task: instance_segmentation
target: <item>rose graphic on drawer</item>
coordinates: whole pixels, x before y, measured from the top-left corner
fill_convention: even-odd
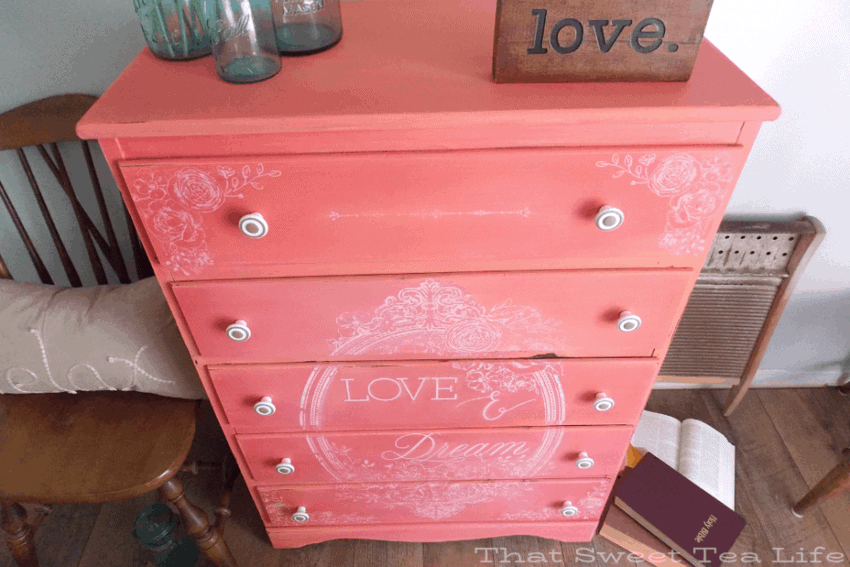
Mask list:
[[[676,255],[695,255],[705,251],[707,239],[711,236],[708,222],[726,201],[728,194],[731,190],[734,173],[731,155],[724,153],[701,160],[691,154],[679,153],[656,160],[656,154],[646,154],[636,160],[630,155],[625,155],[621,162],[619,154],[613,155],[610,162],[604,161],[597,162],[597,167],[613,167],[618,170],[612,176],[618,178],[627,174],[632,177],[631,185],[646,184],[655,195],[669,199],[671,210],[667,217],[666,228],[659,242],[663,248]]]
[[[205,168],[193,166],[182,167],[168,174],[163,173],[163,169],[145,170],[129,189],[140,215],[149,228],[149,235],[156,240],[165,252],[163,262],[173,270],[188,275],[197,274],[203,267],[213,265],[213,260],[207,246],[203,215],[215,212],[230,198],[243,198],[241,192],[249,186],[258,189],[264,188],[257,181],[264,177],[279,177],[282,172],[275,170],[265,171],[262,163],[252,167],[245,164],[241,169],[241,178],[234,168],[222,165]]]

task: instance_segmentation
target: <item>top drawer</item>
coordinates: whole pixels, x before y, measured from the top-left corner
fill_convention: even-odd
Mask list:
[[[120,165],[127,187],[160,263],[178,279],[308,275],[672,266],[700,268],[745,157],[743,147],[720,147],[610,150],[528,149],[267,156],[252,158],[189,159],[149,162],[125,162]],[[597,227],[597,215],[604,206],[616,208],[624,214],[624,223],[612,231]],[[258,213],[267,227],[266,235],[255,239],[240,231],[240,219]]]

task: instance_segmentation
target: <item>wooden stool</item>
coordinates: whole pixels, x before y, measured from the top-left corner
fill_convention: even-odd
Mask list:
[[[821,500],[835,496],[845,489],[850,488],[850,448],[845,448],[842,452],[842,460],[813,488],[800,500],[792,507],[792,513],[796,516],[802,518],[805,511]]]
[[[33,540],[34,531],[50,509],[45,505],[29,523],[19,502],[43,504],[83,504],[125,500],[158,489],[162,497],[180,511],[187,531],[204,555],[216,566],[236,567],[236,563],[221,535],[229,511],[221,507],[216,525],[210,526],[206,513],[186,499],[181,481],[175,476],[181,469],[192,444],[198,412],[198,402],[133,392],[85,392],[76,393],[0,395],[0,505],[2,509],[2,528],[6,533],[12,555],[21,567],[38,567]]]

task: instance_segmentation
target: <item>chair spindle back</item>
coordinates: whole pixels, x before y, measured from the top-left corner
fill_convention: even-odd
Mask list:
[[[125,237],[139,279],[152,275],[152,270],[145,255],[126,208],[122,206],[126,228],[117,233],[110,215],[89,142],[78,138],[75,132],[75,125],[98,98],[90,95],[70,94],[51,97],[21,106],[0,115],[0,152],[11,151],[15,152],[41,215],[41,220],[57,253],[66,277],[72,287],[83,287],[83,280],[66,246],[66,242],[73,246],[81,243],[97,284],[104,285],[110,283],[101,255],[120,283],[131,283],[131,276],[122,253],[118,233]],[[36,245],[45,238],[32,238],[26,227],[34,222],[25,212],[22,216],[11,197],[23,198],[25,187],[7,188],[0,170],[0,198],[41,282],[47,284],[56,283]],[[70,224],[77,229],[74,233],[62,235],[52,215],[43,188],[47,180],[39,180],[25,148],[34,147],[70,204],[76,222]],[[98,212],[95,216],[103,225],[102,231],[88,212],[75,188],[59,146],[63,141],[80,143],[95,203],[88,206]],[[12,278],[9,267],[0,256],[0,278]]]

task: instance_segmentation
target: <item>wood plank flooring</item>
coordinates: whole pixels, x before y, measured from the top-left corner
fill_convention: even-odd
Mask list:
[[[647,408],[679,418],[697,418],[722,431],[737,448],[736,495],[737,509],[749,522],[732,551],[737,557],[727,565],[850,565],[850,494],[843,494],[814,508],[803,520],[790,515],[789,507],[837,463],[841,449],[850,445],[850,399],[829,388],[751,390],[730,418],[722,417],[722,403],[727,392],[715,390],[654,390]],[[224,535],[242,567],[457,567],[522,565],[526,567],[570,565],[605,566],[636,566],[649,564],[630,561],[626,553],[598,537],[589,543],[565,543],[533,537],[508,537],[444,543],[399,543],[358,540],[338,540],[291,550],[276,550],[270,547],[261,520],[240,480],[233,498],[233,516]],[[128,501],[98,506],[56,506],[36,536],[42,567],[156,567],[151,553],[132,537],[133,521],[137,513],[157,499],[153,494]],[[215,460],[227,447],[210,412],[205,412],[193,450],[194,459]],[[184,475],[188,494],[212,516],[220,480],[215,473],[203,472],[197,477]],[[4,547],[0,551],[0,567],[15,566]],[[208,567],[202,558],[195,567]]]

